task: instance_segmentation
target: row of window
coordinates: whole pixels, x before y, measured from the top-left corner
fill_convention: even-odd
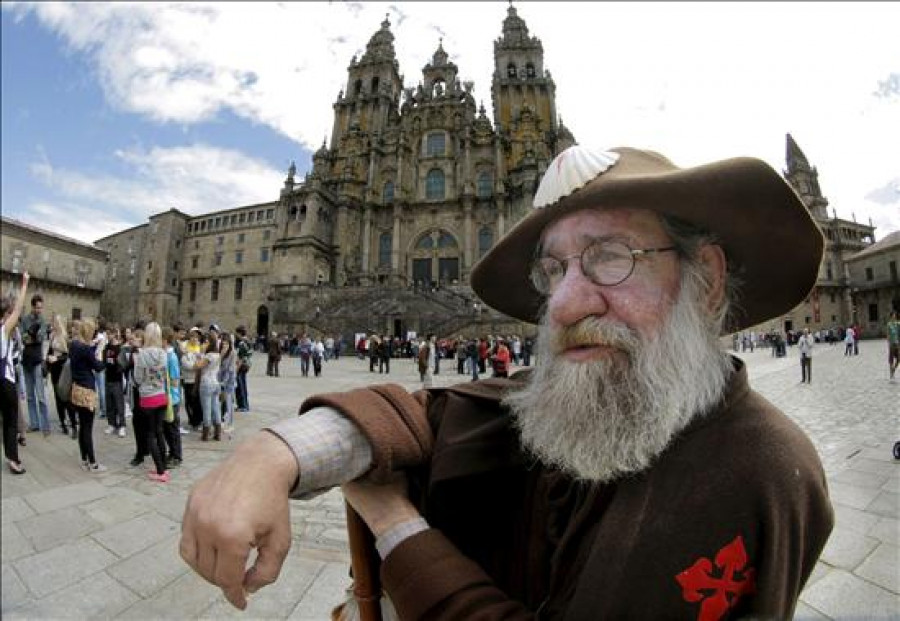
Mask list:
[[[267,247],[259,249],[259,261],[264,263],[269,261],[270,251],[271,250]],[[223,261],[224,253],[220,252],[213,253],[212,262],[212,266],[215,267],[221,266]],[[243,264],[244,250],[239,250],[235,252],[234,260],[235,264]],[[191,256],[191,269],[197,269],[199,265],[199,255]]]
[[[210,217],[203,220],[196,221],[188,223],[188,233],[197,233],[210,231],[226,227],[247,224],[251,224],[257,222],[267,222],[274,219],[274,208],[262,209],[221,216]]]
[[[511,78],[521,77],[528,78],[536,78],[536,71],[534,66],[531,62],[527,63],[523,71],[518,70],[518,69],[514,63],[510,62],[507,66],[507,76]]]
[[[454,237],[445,231],[440,231],[436,241],[431,234],[423,235],[416,244],[415,249],[420,250],[446,249],[450,250],[457,249],[458,245]],[[384,232],[379,236],[378,253],[378,268],[391,267],[392,242],[392,233]],[[479,230],[478,237],[478,257],[482,258],[493,245],[493,231],[488,227],[484,227]]]
[[[234,279],[233,298],[234,301],[241,301],[243,296],[243,277],[238,277]],[[210,285],[210,301],[214,302],[219,301],[220,293],[220,281],[217,279],[212,279]],[[189,286],[189,302],[195,302],[197,295],[197,281],[190,281]]]
[[[445,197],[445,173],[441,170],[436,168],[429,171],[426,176],[425,190],[426,200],[443,200]],[[490,172],[480,172],[476,179],[476,196],[479,198],[490,198],[493,192],[493,178]],[[393,181],[386,181],[383,187],[383,203],[390,203],[394,200],[395,192],[395,187]]]

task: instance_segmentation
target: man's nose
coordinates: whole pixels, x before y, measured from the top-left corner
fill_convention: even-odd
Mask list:
[[[548,313],[552,322],[558,325],[571,325],[590,315],[603,316],[608,312],[608,302],[605,296],[605,287],[598,285],[585,276],[578,261],[571,261],[568,265],[564,276],[551,295],[548,301]]]

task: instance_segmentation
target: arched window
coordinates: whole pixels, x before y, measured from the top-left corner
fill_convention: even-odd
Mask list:
[[[426,176],[426,200],[442,200],[445,196],[445,180],[443,171],[439,169],[431,169]]]
[[[441,232],[438,241],[438,248],[442,249],[447,248],[458,248],[457,243],[453,236],[446,232]]]
[[[479,258],[484,256],[489,251],[493,244],[493,233],[489,227],[483,227],[479,232],[478,236]]]
[[[416,249],[427,250],[433,248],[433,241],[430,235],[425,235],[416,243]]]
[[[508,77],[515,78],[517,74],[516,69],[516,67],[514,63],[509,63],[507,69],[508,73]]]
[[[305,217],[307,213],[307,206],[304,204],[300,206],[299,214],[299,218],[305,218]]]
[[[428,135],[426,141],[426,156],[443,156],[445,153],[445,134],[442,132],[434,132],[429,134]]]
[[[378,267],[390,267],[391,263],[392,239],[392,234],[389,232],[383,232],[379,238],[379,250]]]
[[[383,187],[383,202],[387,204],[387,203],[391,203],[394,199],[394,183],[391,181],[386,181]]]
[[[358,96],[361,92],[362,88],[362,81],[361,79],[357,79],[354,85],[354,94]]]
[[[377,94],[379,86],[379,78],[376,76],[372,78],[371,83],[371,91],[373,94]]]
[[[489,198],[492,194],[493,179],[491,173],[486,171],[484,171],[478,174],[476,184],[476,196],[479,198]]]
[[[535,73],[535,68],[533,64],[529,62],[526,66],[526,77],[529,78],[534,78],[536,74]]]

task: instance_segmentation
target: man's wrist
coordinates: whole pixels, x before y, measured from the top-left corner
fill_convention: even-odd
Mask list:
[[[279,481],[279,485],[285,489],[286,493],[290,493],[296,485],[300,475],[300,470],[296,458],[288,445],[278,436],[264,429],[252,439],[239,446],[239,451],[246,454],[241,457],[252,460],[264,459],[274,478]]]

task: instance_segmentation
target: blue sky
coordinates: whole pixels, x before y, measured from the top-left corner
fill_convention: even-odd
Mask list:
[[[331,106],[346,79],[346,68],[388,14],[405,85],[415,86],[440,39],[463,78],[475,81],[475,97],[489,108],[493,42],[500,34],[508,3],[334,3],[187,4],[139,3],[2,3],[2,214],[87,242],[146,221],[148,215],[174,207],[195,214],[275,199],[292,159],[302,175],[332,124]],[[878,239],[900,228],[900,37],[896,36],[900,7],[897,3],[705,3],[689,4],[543,3],[516,3],[519,14],[544,45],[546,65],[557,84],[557,109],[580,142],[605,147],[623,145],[655,148],[685,166],[737,155],[759,156],[778,170],[784,169],[785,134],[790,132],[819,171],[821,187],[838,217],[876,223]]]

